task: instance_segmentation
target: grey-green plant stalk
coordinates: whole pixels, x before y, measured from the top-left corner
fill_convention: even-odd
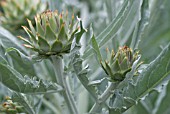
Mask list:
[[[74,99],[71,93],[71,91],[68,86],[68,84],[66,80],[66,75],[63,74],[64,72],[63,62],[62,58],[61,58],[57,56],[53,56],[51,57],[52,61],[53,64],[55,69],[56,77],[58,84],[59,84],[63,87],[63,91],[61,92],[65,100],[69,110],[70,110],[71,113],[69,114],[78,114],[78,109],[77,111],[76,105],[74,101]]]
[[[119,83],[117,82],[110,82],[109,81],[108,86],[104,92],[103,91],[103,95],[102,93],[98,98],[96,102],[93,106],[90,111],[90,113],[99,112],[100,112],[102,108],[101,108],[105,103],[105,102],[110,96],[110,95],[114,93],[114,91]]]

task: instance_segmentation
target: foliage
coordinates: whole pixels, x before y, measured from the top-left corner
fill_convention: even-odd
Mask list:
[[[38,2],[24,0],[26,5],[27,3],[29,8],[23,9],[17,6],[21,0],[12,0],[15,4],[4,5],[4,2],[8,2],[11,0],[3,0],[3,4],[0,5],[2,7],[0,17],[0,79],[1,83],[0,88],[0,96],[1,102],[0,113],[8,113],[49,114],[83,114],[87,113],[92,114],[169,114],[169,94],[170,85],[169,81],[170,71],[170,30],[169,22],[170,16],[169,14],[170,10],[170,0],[78,0],[46,0],[42,0],[34,9],[30,8]],[[49,10],[45,11],[39,7],[42,5],[49,6]],[[18,29],[22,29],[21,25],[25,31],[21,33]],[[26,17],[28,22],[27,26],[25,22]],[[5,95],[9,96],[4,100]],[[32,17],[35,17],[35,23]],[[74,17],[77,16],[77,22]],[[17,12],[12,13],[15,9]]]

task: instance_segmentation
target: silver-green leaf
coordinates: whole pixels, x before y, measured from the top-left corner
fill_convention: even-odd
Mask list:
[[[0,70],[1,68],[0,77],[0,81],[6,86],[10,89],[17,92],[21,93],[30,94],[39,94],[50,93],[54,93],[62,90],[62,87],[55,83],[50,82],[41,80],[36,78],[35,76],[33,79],[32,79],[27,76],[26,75],[23,79],[23,77],[20,73],[15,70],[8,65],[7,65],[0,63]]]

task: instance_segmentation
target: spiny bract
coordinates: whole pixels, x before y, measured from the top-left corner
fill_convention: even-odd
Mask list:
[[[45,57],[52,55],[62,56],[65,53],[69,53],[71,48],[72,42],[74,38],[76,35],[77,33],[76,41],[80,39],[82,35],[85,31],[86,30],[82,28],[82,23],[80,19],[80,27],[78,27],[78,21],[76,22],[74,22],[74,15],[72,15],[72,17],[69,21],[68,18],[68,13],[67,11],[65,15],[63,11],[60,15],[57,10],[53,12],[49,10],[48,10],[40,14],[35,16],[36,28],[36,30],[33,26],[30,20],[28,20],[28,25],[29,23],[30,31],[27,27],[23,26],[23,29],[26,31],[30,38],[29,40],[20,36],[18,37],[25,41],[26,44],[24,44],[25,47],[30,48],[35,51],[38,52],[39,56],[47,56]]]
[[[42,13],[46,8],[46,4],[42,4],[40,0],[4,0],[0,2],[0,3],[2,7],[4,12],[3,11],[2,16],[1,18],[3,27],[4,27],[12,32],[12,31],[17,30],[19,30],[21,27],[21,25],[26,25],[26,18],[28,18],[32,20],[33,20],[35,15],[38,13]]]
[[[137,60],[139,56],[138,57],[138,52],[134,53],[133,54],[132,49],[126,46],[122,47],[120,47],[117,52],[118,53],[116,53],[112,50],[111,54],[110,51],[107,49],[106,48],[107,54],[107,61],[106,59],[103,63],[103,61],[101,61],[101,65],[104,70],[106,73],[106,74],[110,76],[112,82],[113,81],[120,81],[124,80],[125,77],[128,72],[131,71],[133,63]],[[141,63],[137,64],[140,65],[140,64]]]

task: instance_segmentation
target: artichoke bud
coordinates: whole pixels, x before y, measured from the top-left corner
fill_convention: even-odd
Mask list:
[[[41,4],[41,0],[28,0],[30,1],[26,0],[2,0],[4,1],[0,1],[1,6],[3,10],[2,17],[2,26],[7,29],[11,31],[12,32],[17,30],[21,30],[21,25],[25,25],[27,24],[26,19],[27,18],[31,19],[32,20],[34,19],[34,15],[36,15],[38,13],[43,13],[41,12],[45,11],[47,5],[42,3]]]
[[[38,13],[35,17],[36,27],[34,28],[31,21],[29,19],[28,22],[30,30],[27,27],[23,26],[24,31],[25,30],[29,37],[29,39],[18,36],[25,42],[24,46],[33,50],[34,51],[38,52],[39,55],[49,57],[47,56],[54,55],[61,56],[66,53],[69,53],[71,48],[72,42],[74,38],[76,33],[81,32],[81,29],[79,32],[79,28],[78,25],[73,23],[74,18],[72,15],[72,19],[68,20],[68,13],[65,14],[65,16],[63,11],[61,14],[58,14],[58,10],[53,12],[49,10],[47,10],[39,15]],[[71,22],[71,24],[68,23]],[[81,37],[80,34],[79,37]]]
[[[14,114],[23,112],[23,106],[20,106],[17,102],[13,102],[11,98],[7,96],[5,99],[6,101],[3,103],[2,104],[0,108],[0,112],[5,112],[10,114]]]
[[[110,80],[113,81],[120,81],[124,80],[125,77],[127,73],[131,71],[133,63],[138,59],[138,52],[136,52],[134,53],[131,48],[130,48],[126,46],[122,47],[120,47],[117,52],[116,54],[113,49],[110,53],[109,49],[106,49],[107,55],[107,60],[104,61],[106,62],[101,61],[101,65],[104,70],[106,73],[106,74],[110,76]]]

